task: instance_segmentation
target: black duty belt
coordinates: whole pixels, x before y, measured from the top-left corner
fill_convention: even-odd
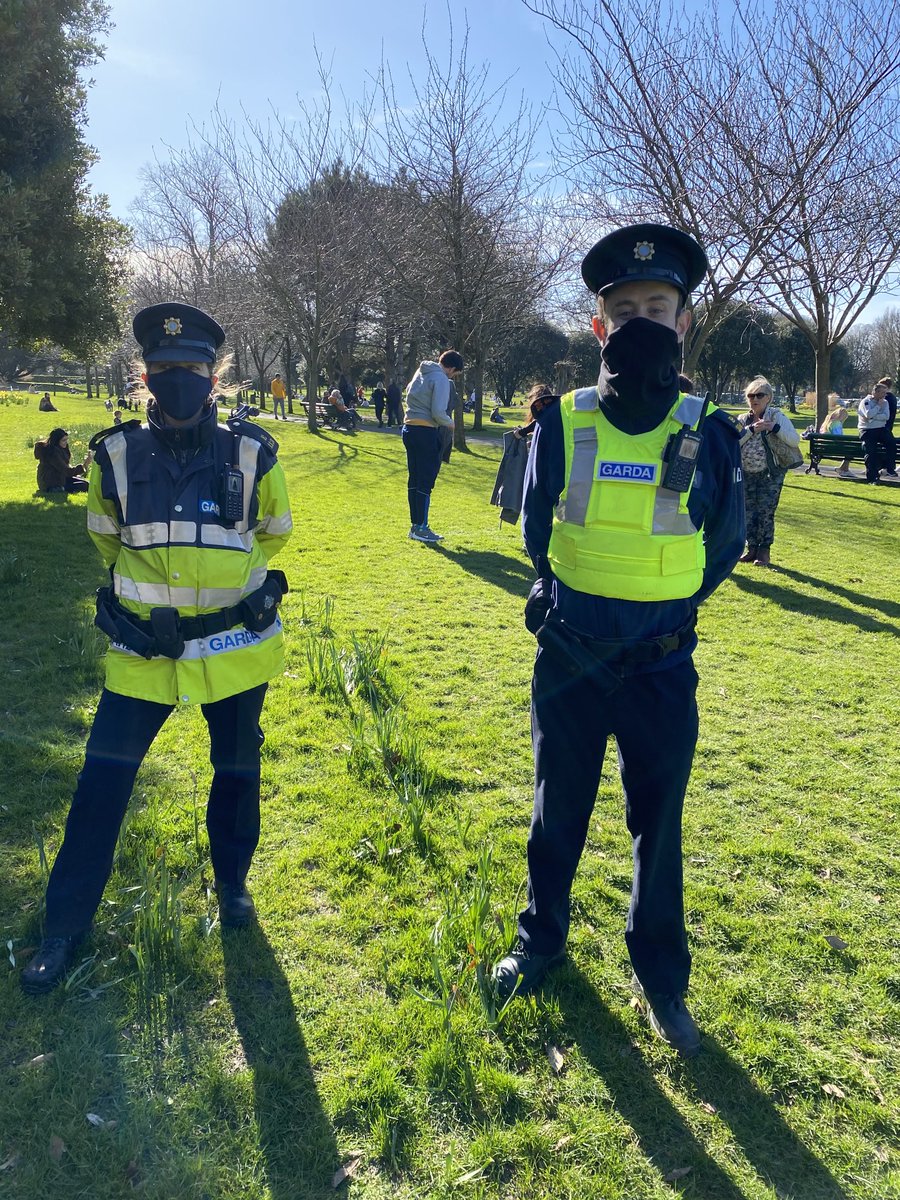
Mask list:
[[[682,648],[690,642],[696,625],[696,610],[680,628],[670,634],[640,641],[594,638],[576,631],[551,611],[545,623],[537,633],[537,639],[540,645],[564,661],[573,674],[589,672],[596,665],[628,666],[660,662],[670,654]]]
[[[149,619],[143,619],[122,606],[115,594],[112,585],[98,590],[95,623],[110,638],[148,659],[159,656],[179,658],[184,650],[186,642],[198,638],[207,638],[241,625],[255,633],[261,633],[273,624],[277,615],[277,607],[288,588],[286,577],[282,571],[270,570],[263,585],[235,605],[205,614],[184,617],[174,607],[157,607],[151,610]]]

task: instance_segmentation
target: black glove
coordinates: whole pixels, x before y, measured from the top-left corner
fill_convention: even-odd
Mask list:
[[[551,592],[552,582],[544,578],[538,578],[533,585],[526,602],[524,611],[525,627],[531,634],[536,635],[538,631],[543,625],[552,605],[552,599]]]

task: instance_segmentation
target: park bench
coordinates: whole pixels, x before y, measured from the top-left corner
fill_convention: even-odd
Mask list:
[[[337,414],[335,409],[329,404],[321,402],[316,402],[315,409],[315,413],[316,421],[318,426],[326,426],[333,429],[337,423]],[[304,413],[308,418],[309,412],[309,407],[306,401],[298,401]]]
[[[842,461],[846,459],[853,461],[864,461],[864,451],[860,436],[818,434],[814,433],[808,438],[809,463],[805,473],[812,471],[819,475],[819,463],[824,459]],[[887,466],[885,447],[879,447],[879,456],[883,466]],[[898,440],[895,436],[894,443],[898,446]]]

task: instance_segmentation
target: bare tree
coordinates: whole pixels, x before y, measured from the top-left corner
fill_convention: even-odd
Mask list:
[[[379,244],[394,288],[407,309],[416,309],[439,349],[452,345],[463,354],[478,401],[476,428],[480,427],[484,364],[498,323],[514,325],[543,298],[563,259],[549,201],[540,198],[541,180],[530,164],[536,125],[523,101],[511,116],[504,116],[505,85],[491,86],[489,65],[469,62],[467,31],[457,46],[452,31],[438,58],[423,35],[424,79],[410,78],[415,102],[410,108],[399,105],[390,68],[383,64],[379,79],[384,120],[373,131],[377,145],[377,174],[383,185],[399,188],[401,208],[411,216],[404,228],[415,230],[417,253],[399,254],[397,234]],[[455,445],[465,447],[461,405],[457,405]]]
[[[571,50],[559,58],[557,77],[571,104],[561,159],[579,200],[604,227],[642,220],[663,220],[689,232],[707,249],[712,264],[684,365],[691,373],[706,341],[736,300],[765,299],[814,338],[819,372],[819,402],[826,405],[828,356],[880,285],[897,251],[889,231],[900,229],[900,221],[890,215],[893,199],[868,173],[896,162],[895,91],[900,65],[890,50],[898,35],[898,5],[867,0],[780,0],[772,6],[739,0],[723,24],[715,7],[694,15],[650,6],[637,10],[579,0],[523,0],[571,39]]]
[[[874,379],[889,375],[895,383],[900,384],[900,309],[892,306],[868,327],[869,337],[869,358],[868,369]]]

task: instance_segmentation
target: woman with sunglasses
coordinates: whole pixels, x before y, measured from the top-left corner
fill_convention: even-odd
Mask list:
[[[799,434],[786,416],[772,405],[773,389],[765,378],[757,377],[748,384],[745,390],[748,411],[740,420],[750,435],[742,441],[741,449],[745,505],[747,548],[739,562],[751,562],[758,566],[770,566],[770,549],[774,539],[774,516],[781,495],[786,469],[775,465],[771,453],[767,454],[763,434],[781,439],[792,446],[799,447]]]

